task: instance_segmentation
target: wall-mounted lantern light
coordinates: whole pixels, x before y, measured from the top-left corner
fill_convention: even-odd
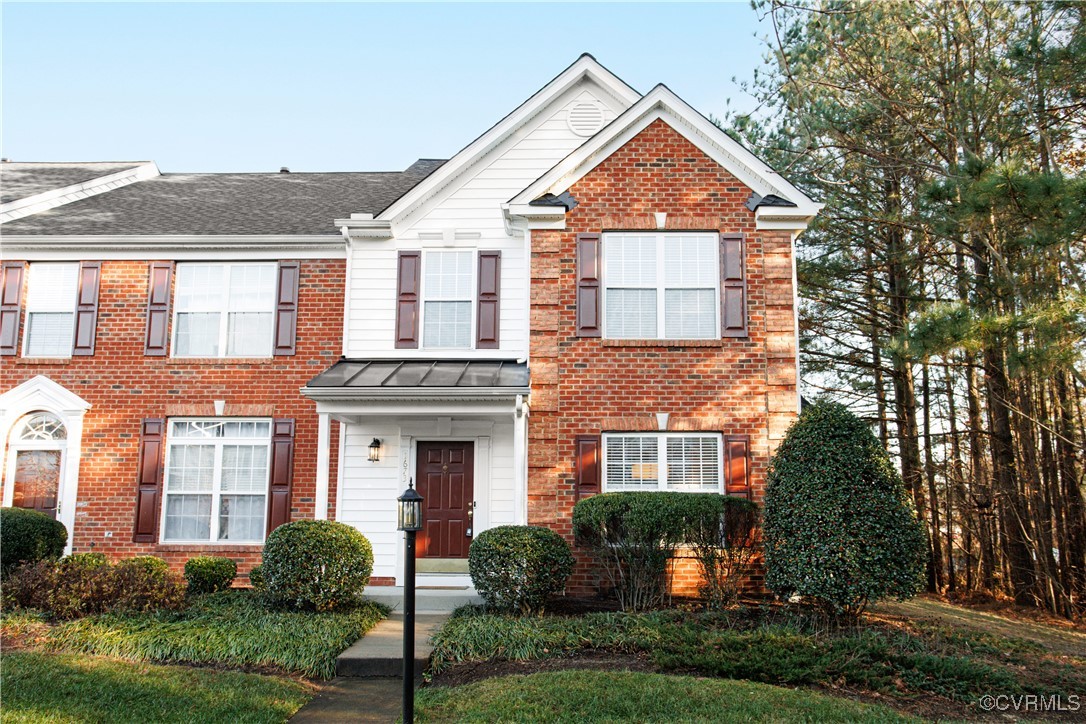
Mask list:
[[[375,437],[369,446],[369,461],[374,463],[379,462],[380,458],[381,441]]]

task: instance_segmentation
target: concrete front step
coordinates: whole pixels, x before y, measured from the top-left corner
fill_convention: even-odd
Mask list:
[[[397,677],[403,674],[403,614],[395,613],[387,619],[380,622],[362,638],[339,655],[336,664],[336,675],[343,677]],[[414,658],[416,675],[421,675],[427,666],[433,649],[429,639],[447,618],[447,613],[434,614],[416,614]]]
[[[422,582],[416,590],[416,613],[450,613],[458,607],[468,604],[481,604],[482,600],[472,588],[449,585],[441,585],[445,582],[431,582],[432,588],[421,588]],[[364,594],[367,599],[386,605],[395,612],[402,613],[404,591],[402,586],[367,586],[364,590]]]

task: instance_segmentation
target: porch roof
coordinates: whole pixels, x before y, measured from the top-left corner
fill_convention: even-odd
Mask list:
[[[457,360],[441,359],[369,360],[344,358],[309,382],[305,389],[312,396],[321,396],[322,391],[350,391],[377,396],[396,396],[409,393],[440,396],[444,393],[450,396],[503,395],[527,394],[529,387],[529,374],[527,362],[517,360]]]

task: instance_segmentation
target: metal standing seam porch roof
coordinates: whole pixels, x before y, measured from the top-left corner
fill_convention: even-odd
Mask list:
[[[526,394],[529,388],[529,370],[526,362],[515,360],[365,360],[344,358],[311,380],[305,389],[313,396],[323,396],[322,391],[367,394],[384,397],[407,393],[421,394],[446,392],[453,396],[462,396],[476,394],[488,396]]]

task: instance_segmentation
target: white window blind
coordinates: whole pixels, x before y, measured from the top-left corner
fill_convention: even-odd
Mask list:
[[[718,243],[716,234],[690,234],[668,233],[644,234],[604,234],[602,248],[604,299],[604,336],[618,339],[698,339],[719,337],[719,279],[720,275]]]
[[[29,268],[27,299],[26,337],[24,355],[28,357],[66,357],[71,355],[74,334],[75,309],[77,300],[79,263],[32,263]]]
[[[266,357],[272,353],[277,268],[275,264],[178,264],[175,301],[174,356],[211,357]]]
[[[668,490],[692,492],[722,492],[722,436],[714,433],[639,433],[635,434],[607,434],[603,435],[604,457],[604,489],[609,491]]]
[[[428,251],[424,253],[423,264],[422,295],[423,303],[423,346],[433,348],[472,348],[472,312],[475,295],[474,274],[474,251]]]
[[[165,483],[163,540],[173,542],[262,542],[264,538],[266,499],[269,476],[271,425],[267,420],[230,421],[208,420],[187,420],[171,422]]]

